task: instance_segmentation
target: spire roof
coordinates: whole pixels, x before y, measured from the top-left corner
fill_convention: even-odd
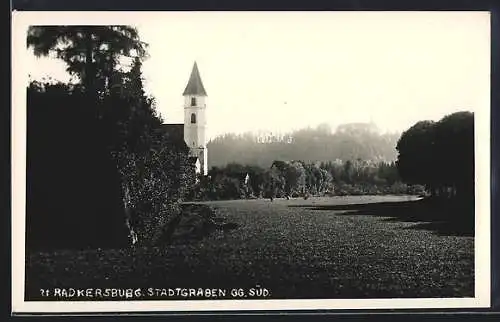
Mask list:
[[[187,85],[182,96],[191,95],[207,96],[205,89],[202,82],[196,62],[194,62],[194,66],[193,67],[192,72]]]

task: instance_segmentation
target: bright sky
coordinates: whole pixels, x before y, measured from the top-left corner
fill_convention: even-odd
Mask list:
[[[373,122],[384,131],[402,131],[421,119],[437,120],[447,114],[461,110],[478,111],[489,108],[490,80],[490,18],[487,12],[169,12],[135,13],[121,20],[119,14],[112,13],[114,20],[95,21],[81,13],[81,21],[69,21],[65,23],[115,23],[132,24],[138,27],[142,40],[149,43],[149,58],[143,65],[148,93],[156,98],[160,112],[168,123],[183,123],[183,93],[195,59],[208,95],[207,105],[209,136],[225,133],[263,130],[284,131],[327,123],[333,127],[346,122]],[[38,60],[30,57],[28,67],[33,79],[47,76],[66,81],[63,63],[46,59]]]

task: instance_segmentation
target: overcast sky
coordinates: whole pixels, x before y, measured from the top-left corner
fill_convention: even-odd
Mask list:
[[[373,122],[384,131],[402,131],[421,119],[437,120],[447,114],[461,110],[478,111],[489,108],[490,35],[489,14],[484,12],[241,12],[206,12],[156,13],[115,14],[92,15],[79,12],[79,20],[72,19],[67,15],[47,21],[52,24],[72,23],[131,24],[137,26],[142,40],[149,43],[149,58],[144,64],[144,75],[148,93],[157,98],[158,108],[167,123],[183,123],[183,93],[195,59],[208,95],[207,103],[209,136],[225,133],[262,130],[283,131],[326,123],[332,126],[348,122]],[[63,63],[46,59],[38,60],[30,55],[26,66],[34,79],[45,76],[67,81]]]

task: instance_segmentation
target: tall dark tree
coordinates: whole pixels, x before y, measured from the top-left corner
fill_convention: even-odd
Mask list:
[[[154,133],[161,125],[163,121],[157,113],[154,100],[145,93],[141,69],[143,64],[140,59],[136,57],[129,72],[115,72],[110,81],[110,87],[109,94],[104,101],[104,109],[103,113],[109,127],[116,127],[114,140],[111,147],[116,151],[124,149],[134,153],[143,153],[148,150],[152,143]]]
[[[397,144],[396,148],[399,153],[398,158],[396,162],[400,176],[406,182],[412,184],[426,184],[432,193],[438,183],[438,177],[436,174],[436,164],[434,159],[435,145],[435,124],[431,121],[421,121],[418,122],[402,134]]]
[[[460,198],[472,198],[474,191],[474,115],[470,112],[457,112],[442,118],[435,126],[435,150],[434,157],[437,169],[439,169],[439,177],[441,186],[454,189]]]
[[[443,117],[439,122],[425,121],[419,122],[403,133],[397,145],[398,154],[397,167],[401,178],[408,183],[425,184],[433,195],[442,195],[448,197],[458,194],[461,198],[472,199],[474,190],[474,114],[469,112],[458,112]]]

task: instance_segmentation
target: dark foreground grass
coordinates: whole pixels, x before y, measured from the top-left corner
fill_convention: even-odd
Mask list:
[[[241,200],[204,203],[215,209],[215,215],[210,216],[210,224],[203,224],[202,217],[182,222],[173,243],[167,246],[149,249],[66,251],[27,254],[26,300],[62,300],[92,300],[87,297],[41,297],[40,289],[69,288],[126,288],[141,289],[132,299],[185,299],[185,294],[175,294],[164,289],[187,288],[215,288],[223,290],[216,295],[223,298],[348,298],[474,297],[474,238],[466,234],[448,233],[436,230],[434,226],[424,226],[430,222],[415,216],[411,221],[403,214],[398,218],[394,202],[401,202],[408,212],[412,204],[400,197],[363,197],[316,198],[305,200]],[[386,217],[380,211],[390,204],[381,204],[375,213],[347,205],[380,202],[390,202],[393,207]],[[124,300],[118,297],[105,297],[98,300]],[[190,299],[205,299],[205,296],[191,296]],[[244,293],[236,292],[231,289],[243,289]],[[250,293],[253,288],[261,292]]]

